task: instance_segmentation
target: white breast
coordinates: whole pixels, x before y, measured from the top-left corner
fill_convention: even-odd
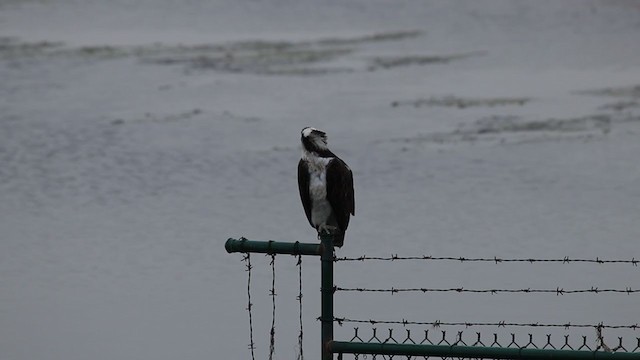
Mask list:
[[[323,171],[311,171],[310,177],[309,188],[311,199],[315,201],[325,199],[327,194],[326,191],[326,173]]]
[[[315,156],[309,156],[309,154],[305,154],[305,157],[308,161],[310,175],[309,184],[309,191],[312,203],[311,219],[315,227],[326,223],[332,212],[332,208],[326,198],[327,197],[326,176],[326,167],[333,158],[323,158]]]

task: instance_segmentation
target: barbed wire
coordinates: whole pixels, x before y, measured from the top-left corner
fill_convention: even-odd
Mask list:
[[[410,321],[405,319],[399,320],[386,320],[364,319],[354,319],[343,317],[334,317],[334,322],[341,326],[345,323],[364,323],[374,325],[378,324],[411,326],[412,325],[428,325],[437,328],[444,326],[463,326],[467,328],[477,326],[491,326],[500,328],[511,327],[536,327],[563,328],[567,329],[574,328],[619,329],[640,330],[640,326],[638,323],[626,325],[608,325],[603,323],[593,324],[577,324],[569,322],[565,323],[542,323],[538,322],[530,323],[524,323],[500,321],[494,322],[444,322],[439,320],[431,321]]]
[[[427,325],[436,328],[449,326],[466,327],[490,327],[505,328],[510,327],[533,328],[594,328],[597,335],[597,346],[608,351],[624,350],[621,337],[617,347],[609,347],[604,341],[602,333],[603,329],[623,329],[635,331],[640,329],[638,324],[571,323],[509,322],[504,321],[482,322],[447,322],[438,320],[428,321],[357,319],[342,317],[334,317],[333,321],[341,326],[345,323],[366,324],[374,326],[379,324],[408,326]],[[580,289],[548,288],[476,288],[454,287],[438,288],[416,287],[398,288],[394,287],[388,288],[342,287],[334,286],[332,291],[394,294],[399,293],[482,293],[486,294],[515,293],[529,294],[536,293],[561,295],[570,294],[595,294],[614,293],[630,295],[640,293],[640,289],[628,287],[622,288],[603,288],[593,287]],[[417,256],[400,256],[396,254],[386,257],[371,257],[364,255],[360,257],[337,257],[334,253],[333,261],[402,261],[406,260],[429,261],[448,261],[462,263],[466,262],[509,263],[554,263],[565,264],[582,263],[605,264],[629,264],[637,268],[639,260],[602,259],[598,257],[594,259],[576,258],[572,259],[568,257],[543,259],[531,258],[484,258]],[[253,268],[249,251],[242,258],[246,262],[247,282],[247,308],[249,319],[249,329],[250,341],[248,346],[251,351],[251,359],[255,360],[255,345],[253,333],[253,306],[251,292]],[[270,293],[272,300],[272,317],[271,322],[269,360],[273,360],[275,352],[276,292],[275,286],[276,278],[275,261],[276,253],[266,253],[271,257],[270,262],[272,277]],[[299,310],[298,360],[304,360],[303,351],[302,256],[297,253],[298,280],[299,284],[297,298]],[[391,336],[392,329],[389,329],[389,338],[380,342],[397,341]],[[543,348],[550,347],[554,348],[549,339],[551,335],[547,335],[547,342]],[[512,341],[507,347],[515,346],[515,335],[511,333]],[[563,347],[573,349],[569,344],[566,335]],[[529,333],[530,339],[526,346],[536,347]],[[460,331],[456,343],[464,344]],[[638,345],[633,351],[640,350],[640,337],[637,337]],[[373,340],[379,341],[374,328]],[[582,349],[587,344],[585,339],[578,350]],[[408,335],[404,342],[414,342]],[[480,333],[478,332],[478,343],[484,346],[480,340]],[[443,336],[442,342],[449,343]],[[495,338],[492,347],[498,342]],[[423,342],[430,341],[427,336]],[[357,329],[355,338],[358,338]]]
[[[589,289],[572,289],[566,290],[559,287],[555,289],[533,289],[529,288],[519,289],[467,289],[463,287],[453,288],[374,288],[347,288],[334,286],[334,291],[353,292],[367,292],[388,293],[392,294],[406,292],[420,292],[424,293],[433,292],[477,293],[487,293],[491,294],[506,293],[551,293],[559,296],[567,294],[590,293],[596,294],[605,293],[625,293],[629,295],[636,293],[640,293],[640,289],[633,289],[629,287],[624,289],[600,289],[596,287],[592,287]]]
[[[564,264],[579,263],[614,264],[630,264],[637,267],[640,261],[633,258],[631,260],[613,259],[601,259],[597,256],[595,259],[575,258],[566,257],[562,258],[551,258],[547,259],[533,258],[502,258],[498,257],[486,258],[458,257],[449,257],[445,256],[441,257],[427,255],[411,256],[400,256],[395,253],[387,257],[383,256],[370,256],[364,255],[357,257],[334,257],[333,262],[356,261],[397,261],[412,260],[435,261],[475,262],[506,263],[560,263]]]
[[[248,301],[246,309],[249,315],[249,328],[250,342],[248,346],[251,351],[251,359],[255,360],[255,344],[253,332],[253,306],[251,294],[253,264],[251,264],[251,257],[249,252],[244,254],[242,261],[246,262],[245,269],[248,275],[247,278],[247,295]],[[276,279],[275,262],[276,254],[265,254],[271,257],[270,262],[272,276],[269,294],[272,298],[272,315],[270,333],[270,338],[269,359],[273,360],[275,352],[275,330],[276,308],[276,303],[275,299],[276,295],[275,284]],[[297,255],[298,278],[299,284],[299,291],[296,297],[299,303],[299,327],[298,342],[299,352],[297,356],[297,360],[304,360],[303,349],[303,309],[302,300],[303,296],[302,291],[302,255]]]
[[[250,253],[246,253],[243,258],[246,263],[246,267],[245,271],[248,273],[247,290],[248,302],[247,309],[249,316],[249,321],[250,339],[249,348],[251,351],[251,356],[252,360],[255,360],[255,356],[254,352],[255,348],[255,344],[253,338],[253,323],[252,314],[251,289],[251,273],[252,267],[250,257]]]
[[[299,305],[299,324],[300,330],[299,328],[298,342],[299,352],[296,360],[304,360],[303,349],[303,307],[302,300],[303,296],[302,291],[302,257],[299,253],[297,262],[298,272],[299,288],[299,292],[297,298]]]
[[[276,254],[267,254],[272,257],[270,262],[272,273],[272,284],[270,292],[270,296],[272,297],[272,320],[270,332],[270,347],[269,360],[273,360],[273,356],[275,351],[275,327],[276,309],[275,296],[276,298],[275,285],[275,262]]]

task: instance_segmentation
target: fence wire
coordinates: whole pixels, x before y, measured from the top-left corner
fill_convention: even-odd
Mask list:
[[[302,255],[298,255],[297,265],[298,269],[298,273],[299,291],[297,298],[299,305],[299,324],[298,347],[298,351],[297,360],[304,360],[303,347],[303,307],[302,300],[303,296],[302,291]]]
[[[255,346],[253,326],[253,306],[251,293],[252,279],[252,274],[253,266],[251,262],[251,252],[246,252],[241,260],[245,262],[245,270],[247,273],[247,305],[246,309],[248,313],[249,321],[249,343],[248,347],[251,352],[251,359],[255,360]],[[272,311],[271,326],[269,336],[269,360],[273,359],[275,354],[275,332],[276,310],[276,280],[275,262],[276,254],[266,254],[271,257],[269,264],[271,268],[271,287],[269,291],[269,296],[272,297]],[[303,295],[302,290],[303,286],[302,281],[302,255],[296,255],[297,259],[298,275],[298,293],[295,298],[298,302],[299,312],[298,314],[299,320],[298,347],[297,360],[304,360],[303,345]]]
[[[509,322],[505,321],[489,322],[444,322],[439,320],[429,321],[412,321],[404,319],[400,320],[357,319],[353,319],[344,317],[334,317],[334,322],[341,326],[345,323],[361,323],[373,325],[381,324],[390,325],[401,325],[405,326],[412,325],[427,325],[436,328],[443,326],[463,326],[467,328],[478,326],[494,326],[499,328],[503,327],[529,327],[533,328],[537,327],[558,328],[570,329],[571,328],[616,329],[640,330],[640,326],[638,323],[630,324],[608,324],[600,323],[596,324],[574,323],[569,322],[565,323],[542,323],[538,322],[528,323]]]
[[[273,360],[273,356],[275,351],[275,330],[276,308],[276,304],[275,297],[276,299],[275,284],[275,280],[276,276],[275,271],[275,262],[276,254],[270,254],[271,258],[270,262],[272,273],[272,285],[270,291],[270,295],[272,298],[272,320],[270,332],[270,343],[269,360]]]
[[[610,352],[640,352],[640,337],[634,334],[635,344],[623,343],[623,337],[617,337],[617,341],[606,343],[602,330],[612,329],[636,331],[640,329],[639,323],[620,324],[590,323],[574,323],[508,322],[503,320],[490,322],[449,322],[437,320],[429,321],[358,319],[343,317],[334,317],[332,321],[341,326],[347,323],[371,325],[371,336],[362,336],[356,326],[351,342],[369,342],[405,344],[457,345],[490,347],[601,351]],[[640,293],[640,289],[635,289],[630,287],[601,289],[596,287],[578,289],[550,288],[471,288],[457,287],[439,288],[417,287],[398,288],[394,287],[384,288],[346,287],[334,286],[334,292],[388,293],[393,295],[399,293],[482,293],[486,294],[513,293],[531,294],[536,293],[561,295],[570,294],[597,294],[612,293],[632,295]],[[634,258],[627,260],[620,259],[582,258],[524,258],[438,257],[426,255],[414,256],[400,256],[395,254],[390,256],[333,257],[334,262],[349,261],[446,261],[462,263],[467,262],[483,262],[497,264],[505,263],[614,264],[627,264],[637,267],[639,261]],[[524,335],[519,330],[512,332],[505,341],[505,334],[494,333],[490,336],[477,332],[472,337],[457,329],[474,327],[519,328],[534,332],[533,328],[550,329],[542,341],[536,331],[536,342],[532,333]],[[270,256],[271,276],[272,317],[271,321],[269,359],[273,360],[275,352],[276,290],[275,253],[266,253]],[[252,267],[250,255],[247,251],[243,259],[246,263],[247,279],[247,309],[249,317],[249,328],[251,359],[255,360],[251,290],[252,282]],[[302,256],[297,254],[298,278],[298,291],[297,298],[299,310],[298,359],[303,360]],[[551,337],[557,337],[559,329],[568,331],[572,328],[593,329],[595,333],[595,341],[589,342],[585,335],[562,335],[562,340],[554,344]],[[375,327],[380,325],[394,327],[402,326],[406,334],[402,336],[394,336],[392,327],[388,329],[388,335],[379,335]],[[415,326],[430,326],[421,337],[411,333]],[[395,356],[353,354],[355,358],[364,357],[391,359]],[[458,327],[453,335],[454,331],[438,330],[443,327]],[[397,357],[410,359],[416,357],[395,355]],[[338,354],[341,360],[343,354]]]
[[[249,319],[250,341],[249,345],[248,345],[251,352],[251,356],[252,360],[255,360],[255,345],[253,335],[253,324],[252,313],[251,290],[251,280],[252,268],[250,256],[250,253],[246,253],[242,260],[246,262],[246,266],[245,270],[248,274],[247,286],[247,290],[248,304],[246,310],[248,311]]]
[[[534,258],[502,258],[498,257],[488,258],[458,257],[451,257],[443,256],[443,257],[427,255],[411,256],[400,256],[396,254],[388,256],[370,256],[364,255],[357,257],[334,257],[334,262],[357,261],[400,261],[411,260],[434,261],[475,262],[486,262],[498,264],[501,263],[560,263],[564,264],[581,263],[608,264],[629,264],[637,267],[640,261],[633,258],[629,260],[617,259],[601,259],[597,256],[595,259],[575,258],[566,257],[562,258],[550,258],[546,259]]]
[[[624,288],[626,289],[600,289],[596,287],[592,287],[589,289],[578,289],[568,290],[558,287],[555,289],[533,289],[529,288],[521,289],[467,289],[463,287],[451,288],[363,288],[348,288],[335,286],[333,291],[352,292],[387,293],[394,294],[398,293],[413,292],[423,293],[434,292],[470,293],[486,293],[490,294],[507,293],[548,293],[558,295],[586,293],[598,294],[605,293],[622,293],[630,295],[636,293],[640,293],[640,289]]]

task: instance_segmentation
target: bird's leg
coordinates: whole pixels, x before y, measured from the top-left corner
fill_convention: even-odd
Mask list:
[[[336,232],[337,228],[338,227],[326,224],[320,224],[317,229],[318,233],[318,237],[323,232],[327,234],[333,234]]]

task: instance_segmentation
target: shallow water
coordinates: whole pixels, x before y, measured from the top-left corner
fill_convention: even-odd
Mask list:
[[[299,152],[299,131],[308,124],[328,131],[330,147],[354,169],[357,208],[339,256],[424,254],[437,256],[639,258],[640,173],[637,164],[640,128],[638,11],[633,2],[551,1],[426,2],[250,2],[92,1],[11,1],[0,4],[0,266],[0,357],[9,359],[248,358],[246,275],[240,255],[227,255],[222,246],[228,237],[316,242],[299,203],[295,173]],[[425,320],[637,324],[637,295],[410,294],[336,294],[336,317]],[[589,288],[640,288],[637,266],[624,265],[521,265],[338,262],[335,284],[342,287]],[[295,357],[297,336],[297,275],[294,257],[277,257],[277,356]],[[255,255],[252,296],[257,355],[267,356],[271,310],[269,258]],[[305,355],[315,357],[319,348],[319,271],[316,259],[304,259]],[[354,330],[347,324],[336,329],[337,338],[350,340]],[[593,329],[557,332],[589,336],[593,345]],[[613,343],[617,333],[604,331]],[[636,333],[622,334],[632,342]],[[477,329],[489,334],[500,329]]]

